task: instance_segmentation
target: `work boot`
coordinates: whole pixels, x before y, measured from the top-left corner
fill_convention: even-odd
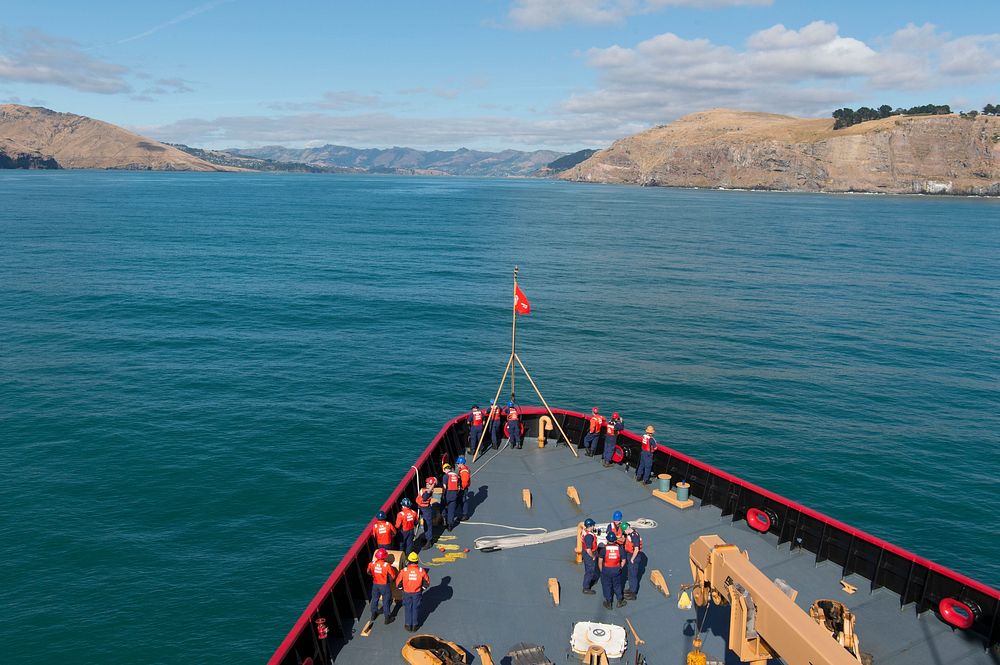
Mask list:
[[[652,481],[649,479],[648,479],[643,482],[644,485],[648,485],[652,484]]]
[[[631,591],[628,591],[624,592],[624,598],[630,600],[635,600],[637,597],[636,593]]]
[[[391,622],[391,614],[387,611],[384,615],[384,624],[388,626]]]
[[[612,602],[610,601],[604,601],[603,603],[603,607],[606,609],[611,609],[612,607]]]
[[[583,594],[592,595],[596,594],[596,590],[584,588],[582,591]]]
[[[627,601],[623,598],[624,599],[619,600],[617,604],[618,609],[627,605]]]

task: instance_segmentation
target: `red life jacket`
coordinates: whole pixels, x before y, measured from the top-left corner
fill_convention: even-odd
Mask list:
[[[471,413],[472,413],[472,426],[482,426],[484,421],[483,415],[482,411],[478,409],[474,409]]]
[[[426,489],[417,494],[416,503],[419,507],[427,507],[431,505],[431,500],[433,496],[433,491],[429,489]]]
[[[429,586],[429,578],[427,572],[416,563],[412,563],[403,569],[399,575],[397,585],[401,587],[405,593],[415,593],[421,591],[425,583]]]
[[[381,546],[387,546],[391,544],[391,539],[395,529],[392,524],[387,521],[382,520],[380,521],[376,521],[373,527],[373,532],[375,536],[377,544]]]
[[[621,567],[623,562],[623,557],[621,547],[618,543],[606,545],[603,561],[603,567],[608,568],[617,569]]]
[[[629,554],[636,550],[641,551],[642,549],[642,542],[641,537],[636,531],[633,534],[625,536],[625,551]],[[634,544],[634,540],[637,541],[638,545]]]
[[[507,416],[507,421],[518,421],[518,414],[515,408],[511,407],[508,411]]]
[[[386,561],[382,560],[377,560],[368,564],[368,571],[373,577],[374,584],[384,585],[392,582],[395,578],[396,572],[392,565]]]
[[[610,420],[606,424],[606,436],[612,437],[617,435],[616,425],[617,425],[616,421]]]
[[[599,433],[601,429],[603,422],[603,417],[595,414],[590,417],[589,422],[589,433]]]
[[[621,528],[619,523],[612,522],[608,525],[607,532],[614,532],[619,542],[621,542],[624,536]]]
[[[445,489],[448,491],[456,491],[461,489],[461,480],[459,474],[452,470],[447,472],[445,480]]]
[[[589,551],[592,555],[598,551],[598,545],[597,538],[594,534],[590,533],[585,533],[582,540],[582,545],[585,551]],[[591,543],[588,547],[587,542],[587,537],[589,536],[591,540]]]
[[[656,442],[652,435],[648,434],[644,434],[641,443],[641,450],[644,452],[652,452],[655,448]]]
[[[460,478],[461,483],[461,487],[463,490],[468,488],[470,484],[471,480],[471,473],[469,469],[466,465],[458,465],[458,471]]]
[[[403,531],[410,531],[414,529],[418,516],[416,511],[404,506],[397,515],[395,527]]]

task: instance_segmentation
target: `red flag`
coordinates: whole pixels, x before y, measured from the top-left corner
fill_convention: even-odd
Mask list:
[[[530,302],[527,299],[525,295],[519,286],[515,285],[515,291],[514,306],[515,312],[522,315],[526,315],[530,314],[531,310]]]

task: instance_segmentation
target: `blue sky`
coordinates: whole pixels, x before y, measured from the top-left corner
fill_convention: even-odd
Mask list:
[[[823,117],[840,106],[946,103],[965,110],[1000,101],[1000,1],[973,1],[951,6],[931,1],[653,0],[496,0],[480,2],[315,2],[304,0],[174,0],[149,3],[92,1],[84,2],[7,2],[0,18],[0,102],[18,102],[91,116],[140,131],[157,139],[210,147],[340,144],[362,147],[572,149],[606,146],[615,139],[705,108],[725,107]]]

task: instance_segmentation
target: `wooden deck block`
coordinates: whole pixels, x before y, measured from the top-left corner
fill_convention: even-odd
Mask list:
[[[844,591],[849,594],[853,594],[857,592],[857,587],[849,583],[844,580],[840,580],[840,583]]]
[[[682,510],[694,506],[694,501],[690,498],[687,500],[682,502],[677,500],[675,489],[667,492],[663,492],[659,490],[653,490],[652,495]]]
[[[482,665],[494,665],[494,663],[489,645],[483,644],[475,646],[475,650],[479,656]]]
[[[667,583],[661,571],[657,569],[653,569],[650,574],[650,582],[664,593],[665,597],[670,597],[670,592]]]
[[[588,665],[608,665],[608,660],[606,652],[602,647],[596,646],[590,646],[587,652],[584,656],[584,662]]]
[[[576,505],[580,505],[581,501],[578,492],[574,486],[567,486],[567,495],[570,500],[576,503]]]
[[[560,603],[560,590],[559,583],[557,578],[548,578],[548,587],[549,591],[552,595],[555,604],[557,607]]]
[[[532,498],[531,493],[529,489],[526,488],[522,490],[522,499],[527,508],[529,509],[531,508]]]
[[[362,637],[368,637],[373,629],[374,624],[374,620],[369,620],[365,625],[360,633]]]

